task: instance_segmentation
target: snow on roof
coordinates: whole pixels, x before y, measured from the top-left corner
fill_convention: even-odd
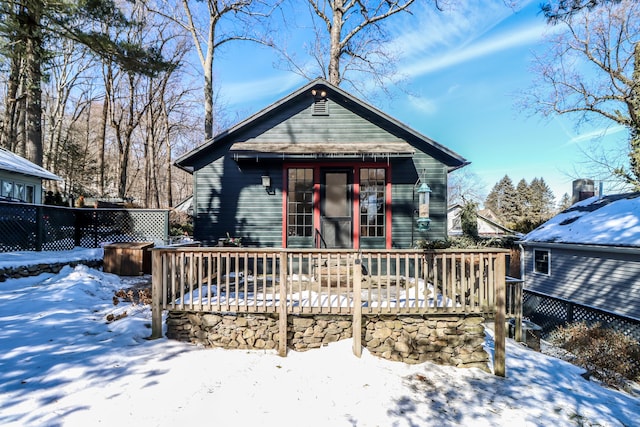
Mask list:
[[[3,148],[0,148],[0,170],[4,170],[10,172],[51,180],[62,181],[62,178],[35,164]]]
[[[532,242],[546,242],[580,244],[634,247],[640,247],[640,192],[599,197],[597,196],[579,202],[557,215],[528,234],[522,239],[523,243]]]

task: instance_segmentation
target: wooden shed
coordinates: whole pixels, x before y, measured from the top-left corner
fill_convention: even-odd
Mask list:
[[[243,245],[266,247],[311,248],[410,248],[419,239],[445,239],[447,234],[447,173],[468,164],[463,157],[326,81],[321,79],[309,83],[284,98],[215,137],[177,160],[175,165],[193,174],[194,184],[194,238],[212,246],[228,236],[241,239]]]

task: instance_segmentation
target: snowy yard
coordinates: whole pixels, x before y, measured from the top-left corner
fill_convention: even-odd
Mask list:
[[[82,266],[72,269],[67,267],[58,274],[0,281],[0,426],[87,426],[104,425],[173,426],[177,425],[350,426],[594,426],[640,426],[640,397],[604,388],[579,376],[583,369],[527,349],[509,339],[507,343],[507,378],[502,378],[474,369],[459,369],[426,363],[412,366],[375,358],[365,350],[360,360],[351,354],[351,340],[334,343],[319,350],[299,353],[290,350],[286,358],[279,357],[275,352],[207,349],[165,339],[148,341],[151,313],[147,306],[124,303],[113,306],[114,292],[134,282]],[[44,262],[76,257],[98,258],[102,255],[93,250],[39,255],[32,259],[26,254],[0,254],[0,265]],[[122,315],[126,310],[127,316],[108,324],[105,317]],[[486,346],[491,353],[493,342],[488,332]]]

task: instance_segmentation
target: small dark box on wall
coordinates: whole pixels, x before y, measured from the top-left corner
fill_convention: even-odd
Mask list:
[[[146,274],[151,274],[151,252],[148,250],[155,245],[151,242],[130,242],[126,243],[115,243],[104,246],[103,267],[103,271],[121,276],[136,276]]]

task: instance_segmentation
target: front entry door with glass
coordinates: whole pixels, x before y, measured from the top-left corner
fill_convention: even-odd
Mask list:
[[[352,237],[353,233],[352,182],[353,172],[345,170],[323,170],[321,173],[321,201],[320,206],[321,228],[321,233],[323,241],[327,248],[353,248],[353,241]]]

